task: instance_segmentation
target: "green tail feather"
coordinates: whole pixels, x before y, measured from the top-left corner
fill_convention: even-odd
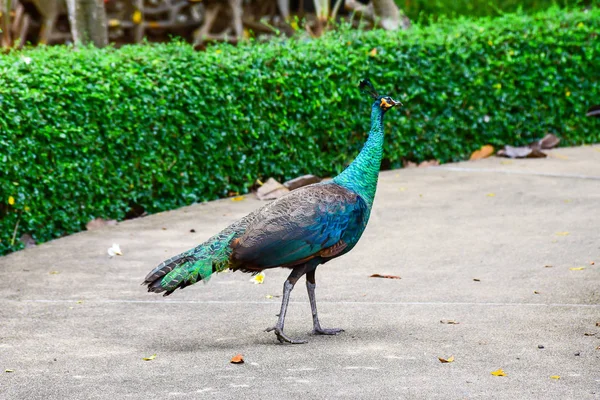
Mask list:
[[[235,235],[235,232],[229,232],[228,236],[221,234],[216,236],[199,246],[170,259],[164,262],[148,274],[144,282],[148,287],[148,291],[153,292],[165,292],[165,297],[174,291],[196,283],[201,280],[208,281],[211,275],[215,273],[221,272],[229,267],[229,258],[231,254],[231,250],[229,244]]]

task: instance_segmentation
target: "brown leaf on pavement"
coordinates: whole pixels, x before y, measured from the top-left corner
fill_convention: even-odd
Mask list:
[[[269,178],[256,192],[258,199],[263,200],[270,200],[278,198],[288,193],[290,190],[277,181],[273,178]]]
[[[454,320],[440,320],[440,323],[445,324],[459,324],[461,323]]]
[[[230,363],[239,364],[245,363],[244,362],[243,355],[241,354],[236,354],[230,361]]]
[[[502,370],[504,369],[499,369],[495,371],[493,371],[490,373],[494,376],[506,376],[506,373]]]
[[[515,158],[543,158],[548,156],[538,148],[522,147],[515,147],[507,145],[505,147],[497,152],[496,155],[500,157]]]
[[[438,357],[438,360],[442,363],[449,363],[454,362],[454,356],[450,356],[450,357],[446,359],[441,357]]]
[[[321,178],[311,174],[307,174],[309,175],[304,175],[287,181],[282,184],[291,191],[301,187],[316,183],[321,182]]]
[[[469,159],[471,161],[478,160],[486,158],[490,156],[494,153],[494,147],[490,145],[484,145],[478,150],[474,151],[471,155]]]
[[[401,277],[400,276],[388,275],[374,274],[369,277],[373,278],[377,278],[394,279],[401,279]]]

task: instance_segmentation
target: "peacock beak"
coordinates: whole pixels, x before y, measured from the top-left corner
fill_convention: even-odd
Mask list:
[[[403,104],[401,102],[396,100],[392,99],[392,107],[397,106],[401,106],[402,108]]]

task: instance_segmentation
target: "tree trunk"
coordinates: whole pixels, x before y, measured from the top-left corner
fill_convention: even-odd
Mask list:
[[[69,20],[74,43],[77,45],[86,45],[91,43],[97,47],[105,47],[108,43],[108,34],[106,13],[103,0],[66,0],[69,13]]]
[[[10,32],[10,18],[11,4],[11,0],[0,0],[0,30],[2,33],[2,39],[1,41],[2,47],[8,48],[11,47],[12,43]]]
[[[385,30],[409,29],[410,25],[410,21],[397,6],[394,0],[372,0],[368,5],[364,5],[356,0],[346,0],[345,5],[346,9],[359,14],[374,21]]]

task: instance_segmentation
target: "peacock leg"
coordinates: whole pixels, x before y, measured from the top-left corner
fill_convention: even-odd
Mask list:
[[[306,273],[307,265],[301,265],[294,268],[284,284],[283,295],[280,314],[276,326],[266,329],[266,332],[275,331],[278,340],[282,343],[286,342],[292,344],[299,344],[306,343],[306,340],[295,340],[290,338],[284,334],[284,322],[290,295],[294,286],[300,277]]]
[[[306,282],[308,294],[312,312],[313,322],[313,334],[322,335],[335,335],[344,331],[343,329],[335,328],[327,329],[321,328],[320,323],[318,318],[316,302],[315,293],[316,284],[315,277],[315,273],[316,267],[306,273]]]

